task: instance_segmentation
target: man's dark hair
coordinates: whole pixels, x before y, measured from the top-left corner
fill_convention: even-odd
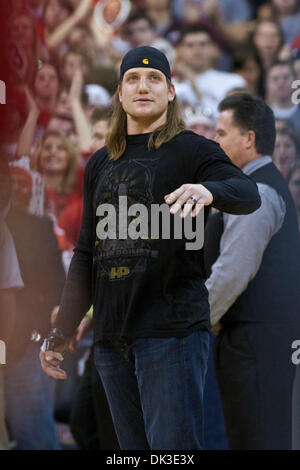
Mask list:
[[[267,71],[267,74],[269,74],[272,69],[277,66],[284,66],[289,68],[295,78],[296,76],[296,74],[292,61],[288,60],[284,60],[276,59],[276,60],[272,62]]]
[[[187,26],[180,31],[179,36],[177,43],[178,45],[182,43],[187,35],[192,34],[203,33],[207,34],[210,38],[212,40],[214,40],[213,34],[209,28],[199,23],[196,23],[191,25]]]
[[[274,150],[276,134],[274,114],[270,107],[260,97],[244,93],[239,93],[226,97],[219,105],[219,111],[222,112],[228,110],[233,110],[233,124],[242,130],[246,131],[253,130],[256,136],[256,143],[255,147],[258,154],[267,155],[272,155]]]
[[[129,25],[135,22],[141,20],[146,20],[149,26],[152,30],[156,30],[156,27],[154,21],[142,10],[136,10],[131,13],[122,26],[121,31],[121,32],[125,39],[126,36],[127,38],[128,33],[128,29]]]

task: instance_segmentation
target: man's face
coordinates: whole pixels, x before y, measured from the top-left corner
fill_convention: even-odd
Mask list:
[[[293,74],[289,66],[283,65],[279,65],[271,68],[268,74],[267,81],[267,93],[271,100],[285,100],[289,99],[293,91],[292,84],[294,79]]]
[[[247,147],[247,143],[246,134],[240,128],[233,124],[233,110],[226,110],[221,112],[219,116],[216,128],[216,135],[215,139],[234,164],[240,168],[244,166],[246,162],[244,153]]]
[[[128,39],[132,48],[143,46],[150,46],[153,41],[154,41],[155,37],[155,31],[151,27],[149,23],[146,19],[139,19],[139,20],[132,22],[128,25],[127,32]]]
[[[162,115],[167,113],[168,103],[174,100],[175,94],[175,90],[173,85],[169,88],[164,74],[158,70],[151,68],[136,67],[125,72],[121,86],[118,87],[119,98],[123,108],[129,117],[135,120],[150,121],[154,121],[162,117]]]
[[[184,38],[182,42],[179,46],[178,51],[183,61],[196,72],[200,71],[204,68],[211,66],[213,59],[214,52],[213,51],[213,44],[208,34],[204,32],[195,33],[187,34]]]
[[[93,127],[93,131],[92,142],[90,149],[90,152],[93,153],[104,146],[105,144],[105,140],[108,130],[108,124],[107,120],[100,120],[95,123]]]

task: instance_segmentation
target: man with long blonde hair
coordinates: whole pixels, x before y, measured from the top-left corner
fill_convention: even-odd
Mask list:
[[[94,311],[95,363],[104,386],[121,449],[203,449],[202,397],[208,350],[209,310],[202,249],[187,248],[186,235],[178,237],[178,227],[188,219],[195,225],[202,212],[207,218],[209,205],[230,213],[247,214],[259,208],[260,200],[255,183],[242,173],[229,159],[216,143],[185,130],[178,109],[168,61],[164,54],[152,47],[141,47],[130,51],[123,58],[113,114],[106,146],[95,153],[88,163],[85,171],[84,208],[81,230],[71,265],[54,330],[49,333],[40,356],[43,369],[54,378],[65,379],[67,374],[58,366],[63,357],[60,353],[67,345],[82,317],[93,303]],[[152,215],[158,206],[163,227],[157,227],[148,214]],[[151,234],[146,230],[151,224]]]

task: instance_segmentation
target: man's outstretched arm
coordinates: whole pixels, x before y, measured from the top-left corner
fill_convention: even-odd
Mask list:
[[[208,140],[206,140],[203,144],[199,146],[198,150],[194,156],[194,164],[195,180],[200,183],[211,192],[213,199],[212,206],[223,212],[239,215],[252,213],[260,207],[261,201],[256,183],[239,168],[234,164],[221,148],[218,143]]]
[[[252,213],[260,207],[261,201],[256,183],[233,164],[217,143],[205,139],[202,146],[197,147],[197,151],[193,157],[187,157],[186,163],[190,168],[190,181],[178,188],[174,188],[173,192],[165,196],[165,200],[170,206],[171,213],[175,213],[184,206],[181,216],[185,217],[192,208],[192,216],[196,216],[204,205],[206,206],[210,205],[218,210],[236,215]]]

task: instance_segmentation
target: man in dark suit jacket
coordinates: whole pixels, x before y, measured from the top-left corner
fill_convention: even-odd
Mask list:
[[[216,341],[215,361],[230,449],[291,449],[292,407],[292,391],[295,368],[291,360],[293,339],[300,339],[299,318],[300,264],[300,250],[296,211],[286,183],[269,156],[273,153],[275,137],[275,123],[272,111],[260,98],[246,94],[236,94],[225,99],[219,104],[220,114],[217,126],[217,141],[236,165],[246,174],[251,176],[257,183],[262,203],[259,209],[246,217],[242,215],[215,214],[207,226],[205,236],[207,257],[212,265],[210,275],[206,283],[209,293],[212,326],[219,334]],[[211,236],[210,224],[214,224],[213,233],[221,233],[218,241]]]

